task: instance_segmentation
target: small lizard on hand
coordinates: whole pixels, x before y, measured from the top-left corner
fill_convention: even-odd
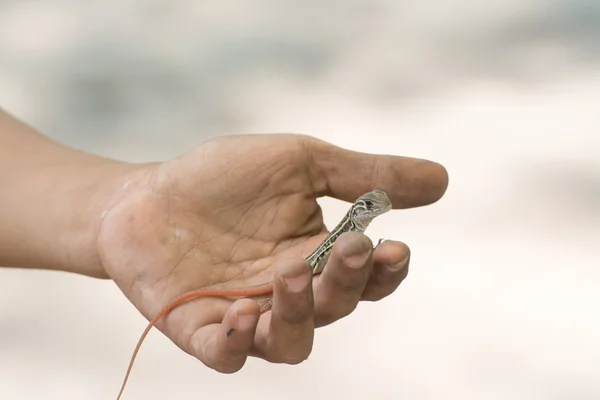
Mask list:
[[[326,265],[335,242],[342,233],[356,231],[363,233],[374,218],[391,210],[392,204],[386,193],[380,190],[374,190],[359,197],[353,204],[343,218],[321,243],[306,259],[310,263],[313,275],[320,274]],[[144,340],[152,328],[171,311],[186,302],[203,297],[256,298],[260,306],[261,314],[272,309],[273,280],[261,284],[252,286],[232,288],[224,286],[213,286],[189,292],[174,300],[162,309],[160,313],[150,321],[138,342],[132,356],[124,379],[117,400],[121,398],[131,372],[136,357]],[[229,336],[234,330],[230,330],[227,334]]]

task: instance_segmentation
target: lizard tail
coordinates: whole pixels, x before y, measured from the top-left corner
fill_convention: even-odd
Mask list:
[[[157,316],[151,320],[140,337],[133,353],[118,395],[117,400],[120,400],[130,375],[133,366],[142,344],[149,333],[154,326],[171,311],[175,308],[188,301],[204,297],[244,297],[268,294],[272,292],[272,285],[260,285],[251,288],[227,289],[203,289],[187,293],[176,299],[163,308]]]

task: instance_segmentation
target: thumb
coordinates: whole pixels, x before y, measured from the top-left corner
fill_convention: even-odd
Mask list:
[[[409,208],[427,205],[438,201],[444,194],[448,185],[448,173],[442,165],[428,160],[392,155],[378,155],[352,151],[338,147],[326,142],[314,139],[310,139],[307,147],[311,154],[313,184],[319,197],[328,196],[350,202],[366,192],[376,189],[384,190],[390,198],[394,209]]]

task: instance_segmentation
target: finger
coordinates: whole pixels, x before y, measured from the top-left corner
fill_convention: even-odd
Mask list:
[[[339,236],[335,243],[326,266],[318,278],[315,287],[315,326],[324,326],[348,315],[355,309],[360,300],[371,271],[373,262],[372,257],[372,243],[369,238],[358,232],[347,232]]]
[[[385,191],[391,199],[394,209],[408,208],[427,205],[438,201],[446,191],[448,184],[448,173],[442,165],[431,161],[420,159],[389,155],[376,155],[347,150],[316,139],[308,139],[308,146],[315,169],[313,180],[316,191],[319,196],[331,196],[345,201],[352,202],[361,195],[371,190],[378,189]]]
[[[406,277],[408,273],[410,258],[410,250],[406,244],[399,242],[390,240],[381,242],[373,251],[373,271],[366,286],[361,299],[367,301],[376,301],[380,300],[394,292]]]
[[[245,363],[253,343],[260,312],[257,302],[250,299],[240,299],[233,304],[226,313],[223,321],[219,324],[213,324],[200,328],[191,336],[190,343],[192,354],[209,367],[219,372],[226,373],[233,373],[242,368]]]
[[[274,280],[273,303],[270,318],[260,322],[257,335],[256,349],[259,356],[271,362],[293,364],[299,363],[307,359],[312,349],[314,331],[312,285],[312,273],[309,263],[302,259],[285,260],[277,269]]]

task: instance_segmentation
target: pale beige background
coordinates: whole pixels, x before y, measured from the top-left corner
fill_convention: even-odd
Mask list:
[[[183,353],[156,331],[149,336],[135,368],[124,399],[470,399],[585,400],[600,399],[600,33],[600,4],[597,0],[393,1],[276,1],[272,0],[213,2],[135,0],[119,1],[0,1],[0,105],[55,138],[84,150],[133,161],[167,159],[210,137],[234,133],[304,132],[352,149],[430,158],[446,165],[452,178],[446,197],[435,206],[392,213],[370,227],[369,236],[402,239],[412,246],[413,256],[409,277],[396,294],[378,304],[362,304],[352,316],[318,332],[312,357],[300,366],[271,365],[253,359],[237,375],[218,375]],[[0,399],[114,399],[132,350],[145,322],[112,283],[58,273],[0,269]],[[347,204],[325,199],[325,216],[330,226],[345,212]]]

